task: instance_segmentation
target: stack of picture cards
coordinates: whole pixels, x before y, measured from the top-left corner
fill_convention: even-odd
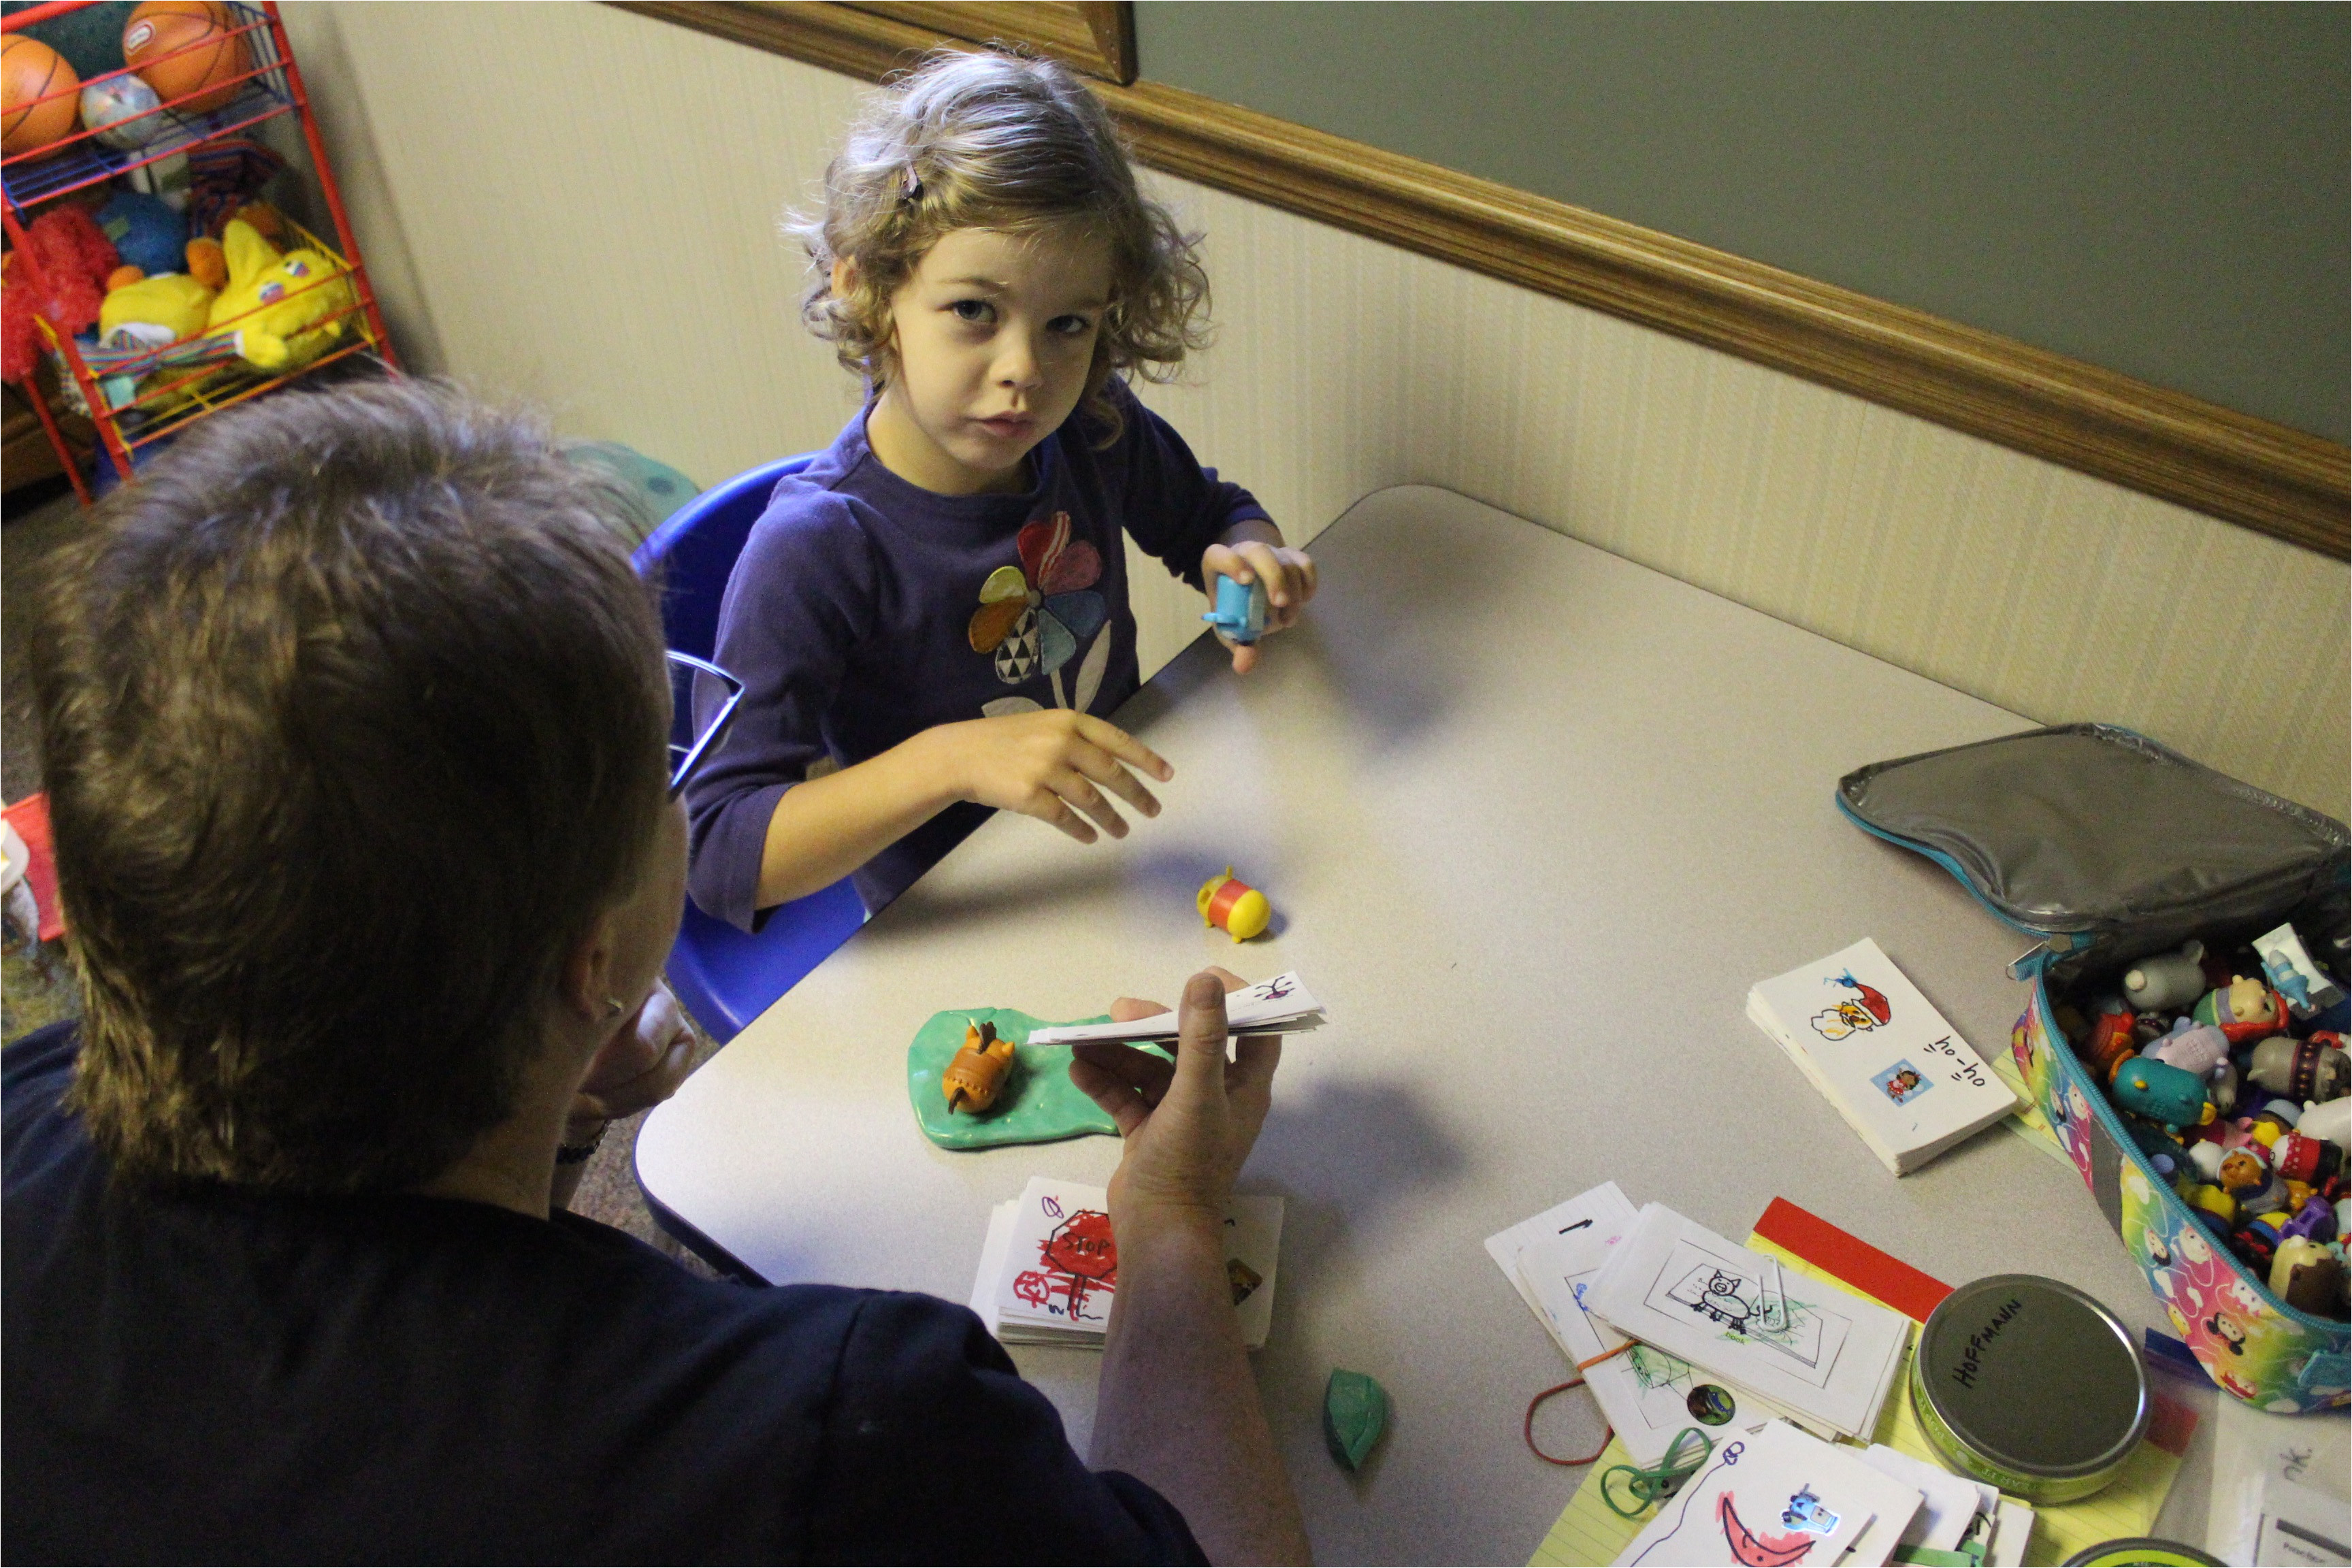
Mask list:
[[[1922,1506],[1922,1494],[1905,1481],[1889,1476],[1851,1450],[1843,1449],[1778,1421],[1717,1441],[1705,1464],[1668,1500],[1615,1562],[1652,1568],[1689,1568],[1728,1563],[1790,1565],[1846,1563],[1852,1568],[1875,1568],[1888,1561],[1896,1542]]]
[[[1695,1426],[1711,1434],[1743,1431],[1790,1412],[1707,1370],[1647,1344],[1634,1342],[1585,1310],[1585,1289],[1636,1219],[1636,1210],[1614,1183],[1605,1183],[1486,1240],[1486,1247],[1572,1365],[1580,1368],[1603,1414],[1636,1464],[1646,1468],[1660,1465],[1679,1434]]]
[[[1646,1205],[1581,1290],[1581,1306],[1617,1332],[1761,1396],[1823,1433],[1868,1441],[1903,1365],[1911,1325],[1902,1315],[1801,1275],[1784,1273],[1775,1259],[1726,1240],[1663,1205]]]
[[[1118,1256],[1103,1188],[1039,1177],[1032,1178],[1021,1197],[992,1210],[971,1306],[1002,1342],[1101,1347],[1118,1287]],[[1270,1329],[1283,1208],[1281,1197],[1235,1195],[1223,1220],[1226,1275],[1244,1342],[1251,1349],[1262,1348]]]
[[[1228,1035],[1291,1034],[1318,1028],[1325,1020],[1325,1010],[1294,972],[1288,972],[1228,994],[1225,999]],[[1135,1021],[1052,1026],[1031,1031],[1030,1045],[1068,1045],[1095,1042],[1174,1045],[1179,1034],[1178,1014],[1172,1011]]]
[[[1748,1016],[1786,1052],[1890,1170],[1902,1176],[2019,1108],[2013,1095],[1870,938],[1828,958],[1755,985],[1748,994]]]

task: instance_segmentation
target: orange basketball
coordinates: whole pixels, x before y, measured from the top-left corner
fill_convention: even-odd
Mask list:
[[[133,9],[121,39],[125,61],[167,103],[184,95],[194,95],[174,108],[200,112],[217,109],[234,98],[242,84],[235,80],[249,68],[244,39],[233,31],[237,25],[228,8],[214,0],[144,0]]]
[[[70,65],[53,49],[26,35],[11,33],[0,36],[0,151],[10,156],[42,147],[78,130],[79,76]]]

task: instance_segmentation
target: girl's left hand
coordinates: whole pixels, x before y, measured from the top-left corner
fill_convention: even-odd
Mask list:
[[[567,1120],[569,1142],[585,1142],[572,1131],[584,1129],[590,1134],[600,1122],[633,1115],[673,1096],[691,1068],[698,1036],[665,984],[658,982],[636,1014],[598,1053],[576,1093]]]
[[[1202,581],[1213,585],[1215,578],[1223,575],[1245,585],[1262,580],[1266,589],[1268,605],[1264,635],[1271,635],[1295,625],[1317,589],[1316,565],[1305,551],[1282,545],[1277,539],[1247,538],[1209,545],[1202,557]],[[1233,668],[1237,674],[1246,674],[1258,658],[1255,646],[1235,644],[1219,635],[1233,651]]]

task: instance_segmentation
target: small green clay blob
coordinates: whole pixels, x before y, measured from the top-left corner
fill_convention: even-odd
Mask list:
[[[1049,1023],[1013,1009],[982,1007],[936,1013],[919,1031],[908,1049],[908,1079],[910,1100],[923,1134],[940,1148],[961,1150],[1058,1141],[1091,1134],[1116,1135],[1116,1124],[1068,1079],[1069,1047],[1027,1045],[1029,1033]],[[963,1044],[968,1025],[992,1022],[999,1037],[1015,1042],[1015,1061],[1003,1091],[988,1111],[977,1113],[950,1110],[940,1078]],[[1103,1022],[1106,1016],[1070,1022]]]
[[[1335,1368],[1327,1384],[1322,1423],[1328,1447],[1336,1462],[1349,1471],[1359,1470],[1385,1431],[1390,1402],[1383,1387],[1369,1375]]]

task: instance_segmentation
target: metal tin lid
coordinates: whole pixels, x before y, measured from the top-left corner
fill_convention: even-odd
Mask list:
[[[2093,1476],[2120,1466],[2146,1431],[2150,1409],[2147,1378],[2127,1329],[2098,1301],[2072,1286],[2034,1275],[2003,1275],[1985,1278],[1956,1289],[1930,1315],[1920,1334],[1916,1385],[1956,1439],[1986,1461],[2022,1475],[2058,1479]]]

